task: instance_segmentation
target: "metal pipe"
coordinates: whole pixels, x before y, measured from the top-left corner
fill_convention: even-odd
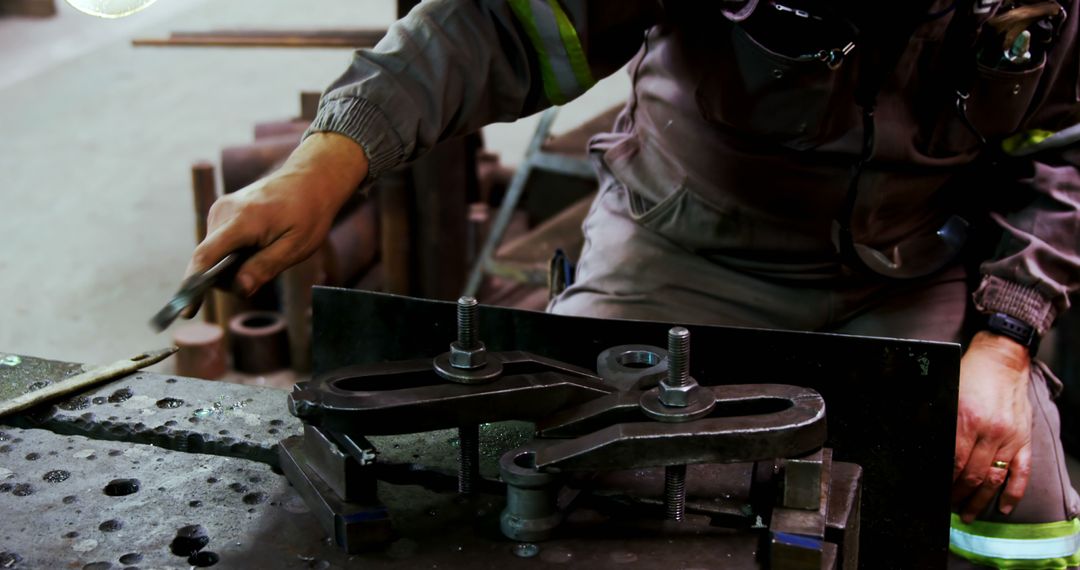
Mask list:
[[[196,243],[201,243],[206,237],[208,230],[208,218],[210,209],[216,200],[217,196],[214,167],[212,163],[202,161],[192,164],[192,182],[194,209],[195,209]],[[212,293],[204,296],[202,311],[204,320],[209,323],[221,323],[217,309],[217,295]]]

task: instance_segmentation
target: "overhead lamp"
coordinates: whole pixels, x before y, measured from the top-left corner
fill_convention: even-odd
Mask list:
[[[152,4],[157,0],[66,0],[67,3],[79,11],[98,17],[114,19],[128,16],[137,12]]]

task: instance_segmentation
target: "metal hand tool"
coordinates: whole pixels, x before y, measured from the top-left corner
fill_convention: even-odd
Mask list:
[[[333,431],[358,435],[375,435],[412,433],[506,420],[537,420],[558,411],[608,394],[613,390],[594,375],[578,368],[526,353],[513,351],[487,354],[489,361],[502,364],[504,372],[496,382],[472,385],[449,382],[437,375],[429,359],[349,367],[321,375],[310,382],[298,384],[287,400],[290,411],[308,423]]]
[[[239,267],[251,254],[247,251],[236,251],[228,255],[216,264],[203,272],[194,274],[185,279],[176,293],[168,303],[152,317],[150,324],[159,332],[165,330],[181,313],[184,309],[198,304],[209,290],[215,285],[230,281]]]
[[[142,353],[133,357],[98,367],[74,376],[56,382],[34,391],[0,404],[0,417],[25,409],[57,397],[119,377],[154,364],[163,360],[177,351],[176,347]]]
[[[539,439],[530,446],[537,468],[557,468],[563,471],[628,469],[679,464],[741,462],[802,455],[823,446],[826,435],[824,399],[812,390],[794,386],[774,384],[703,386],[704,393],[715,401],[716,407],[707,417],[683,422],[654,421],[641,407],[642,393],[621,392],[590,401],[574,409],[554,415],[537,423]]]
[[[283,441],[280,450],[283,469],[341,546],[352,553],[360,551],[385,538],[389,515],[372,492],[377,470],[372,445],[341,445],[342,438],[365,443],[364,436],[413,433],[504,420],[536,421],[537,437],[530,444],[507,453],[500,462],[502,480],[506,483],[507,507],[500,520],[505,536],[520,541],[547,540],[563,522],[564,509],[556,506],[565,472],[625,470],[653,467],[667,468],[664,508],[679,511],[668,519],[682,521],[685,511],[685,476],[687,464],[741,462],[797,456],[820,449],[826,438],[824,399],[812,389],[774,384],[700,387],[688,374],[689,332],[680,326],[670,330],[668,351],[643,345],[608,348],[600,359],[601,377],[576,366],[518,351],[487,352],[476,336],[475,302],[467,297],[458,302],[458,338],[449,351],[435,358],[344,367],[297,386],[288,401],[290,411],[307,423],[304,437]],[[824,551],[824,519],[809,535],[816,542],[810,553],[818,561]],[[474,472],[465,491],[460,484],[461,476],[474,461],[462,454],[459,493],[472,492]],[[807,534],[802,527],[795,527],[797,539]],[[460,447],[466,449],[466,438],[462,434]]]

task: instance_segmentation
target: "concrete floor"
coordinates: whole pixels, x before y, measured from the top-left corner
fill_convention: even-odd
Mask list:
[[[129,18],[108,21],[86,16],[59,2],[59,17],[42,20],[0,18],[0,158],[2,213],[0,224],[0,294],[6,309],[0,323],[0,351],[80,362],[108,362],[169,343],[168,333],[155,334],[146,322],[176,288],[195,241],[189,167],[194,160],[217,160],[222,147],[250,142],[254,123],[297,116],[300,91],[320,91],[344,70],[351,58],[350,50],[166,48],[132,48],[132,37],[165,37],[169,31],[254,27],[300,28],[385,27],[394,20],[395,3],[388,0],[320,0],[317,11],[305,3],[282,0],[164,0]],[[624,74],[619,74],[564,111],[558,125],[572,126],[623,99],[629,86]],[[486,133],[489,148],[499,149],[507,163],[517,162],[535,125],[536,116],[514,124],[493,126]]]
[[[188,167],[196,160],[216,160],[222,147],[250,141],[255,122],[288,118],[298,114],[298,92],[323,89],[351,60],[348,50],[131,48],[132,37],[163,37],[170,31],[237,27],[386,27],[394,18],[394,2],[387,0],[320,0],[316,11],[307,3],[284,0],[164,0],[128,19],[109,21],[86,17],[61,2],[58,17],[42,20],[0,18],[0,244],[0,315],[0,351],[78,362],[108,362],[171,343],[167,333],[155,334],[147,325],[147,320],[175,290],[195,241]],[[624,73],[617,73],[563,111],[555,131],[564,130],[624,99],[629,85]],[[535,125],[535,117],[485,130],[488,147],[501,151],[504,162],[516,163]],[[1080,481],[1080,463],[1072,461],[1073,481]],[[169,363],[156,367],[168,372]]]

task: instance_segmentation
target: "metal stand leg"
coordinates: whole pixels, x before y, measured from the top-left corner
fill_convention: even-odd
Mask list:
[[[551,107],[544,112],[526,152],[526,158],[515,172],[499,210],[479,256],[470,273],[463,296],[475,297],[483,279],[485,269],[502,239],[528,180],[532,167],[531,159],[540,152],[542,145],[547,138],[558,112],[558,107]]]

